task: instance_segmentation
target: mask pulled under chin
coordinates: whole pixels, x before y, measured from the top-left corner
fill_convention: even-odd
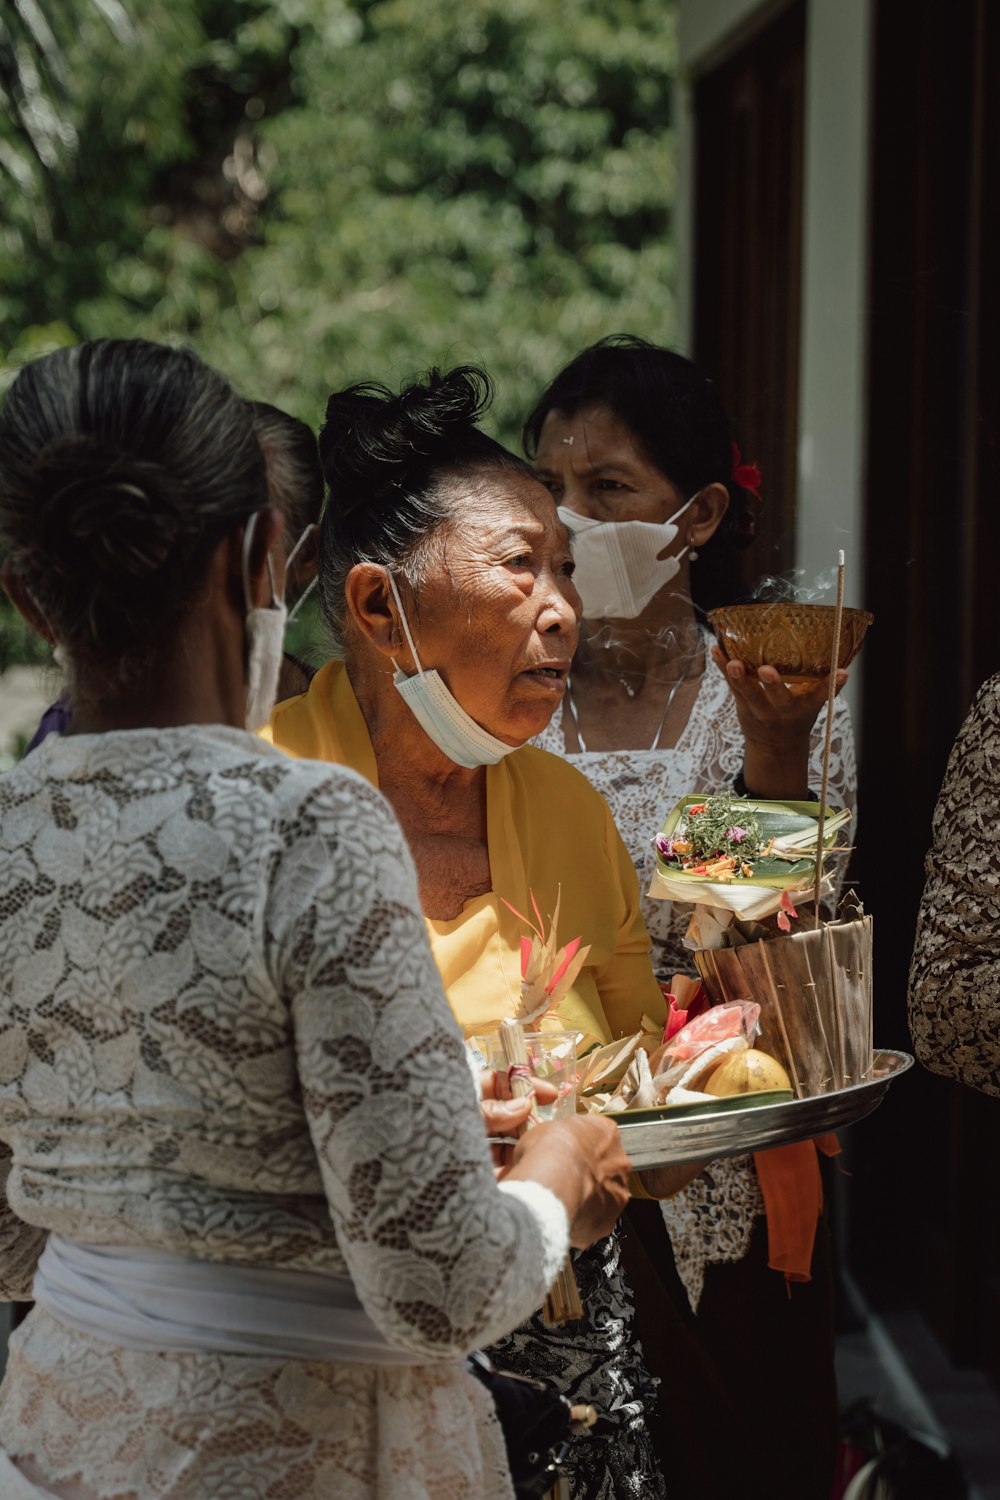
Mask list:
[[[420,725],[438,748],[456,764],[468,768],[494,764],[518,747],[499,740],[484,729],[460,706],[436,670],[421,671],[409,677],[397,667],[393,679],[394,685]]]
[[[417,668],[417,673],[409,677],[397,665],[393,680],[394,686],[422,728],[438,749],[456,764],[469,769],[496,763],[518,747],[507,743],[492,735],[474,720],[452,694],[436,669],[424,671],[393,576],[389,571],[388,577],[409,647]]]
[[[698,497],[693,495],[666,523],[653,523],[637,521],[599,522],[560,506],[557,513],[573,536],[574,583],[583,599],[585,617],[631,619],[640,615],[656,593],[677,575],[686,546],[677,553],[662,559],[658,556],[678,535],[677,519]]]

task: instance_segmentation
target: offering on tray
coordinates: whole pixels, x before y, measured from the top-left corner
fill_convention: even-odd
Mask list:
[[[785,1067],[796,1097],[802,1098],[859,1084],[871,1079],[873,1052],[872,968],[872,922],[853,893],[844,899],[837,919],[812,925],[807,919],[796,923],[796,931],[782,932],[772,923],[746,922],[734,916],[715,924],[711,944],[699,943],[692,955],[713,1003],[727,1003],[752,998],[760,1008],[761,1047]]]
[[[532,936],[521,938],[521,995],[519,1012],[516,1018],[524,1026],[550,1013],[555,1014],[559,1002],[569,991],[582,968],[590,951],[590,945],[581,946],[582,939],[577,937],[563,947],[558,947],[557,930],[562,891],[557,890],[555,905],[547,931],[534,894],[529,895],[536,922],[519,911],[504,898],[502,903],[530,929]]]
[[[797,1099],[837,1090],[870,1080],[872,1067],[871,920],[852,896],[835,922],[818,920],[815,896],[829,891],[815,865],[820,838],[825,855],[850,814],[825,812],[820,835],[820,804],[758,802],[722,793],[710,798],[687,797],[677,804],[655,841],[656,870],[649,894],[693,904],[686,941],[713,1005],[753,1001],[759,1008],[760,1050],[778,1063]]]
[[[736,1094],[750,1094],[775,1090],[791,1090],[790,1079],[781,1064],[768,1054],[756,1048],[750,1047],[726,1057],[713,1071],[703,1086],[705,1093],[713,1096],[724,1097]]]
[[[668,816],[654,843],[656,866],[648,894],[654,898],[694,902],[758,919],[780,910],[783,892],[808,891],[815,883],[820,804],[809,802],[781,802],[742,798],[723,792],[707,796],[691,795],[681,799]],[[851,818],[848,810],[826,810],[823,831],[823,849],[834,848],[837,836]]]
[[[751,1002],[711,1006],[650,1051],[648,1035],[640,1034],[631,1039],[631,1060],[616,1087],[610,1093],[583,1079],[582,1107],[601,1113],[623,1114],[646,1109],[703,1106],[718,1107],[719,1097],[744,1096],[748,1106],[759,1102],[752,1096],[765,1092],[770,1101],[793,1098],[789,1080],[781,1064],[753,1046],[758,1030],[759,1008]]]
[[[855,1086],[799,1100],[763,1092],[754,1095],[715,1099],[712,1105],[629,1111],[615,1116],[626,1149],[637,1170],[713,1160],[810,1139],[858,1123],[880,1105],[892,1083],[910,1068],[914,1061],[908,1054],[884,1050],[875,1052],[872,1079]]]
[[[779,602],[732,606],[709,611],[708,619],[715,630],[719,646],[728,659],[740,661],[753,673],[762,665],[774,666],[793,694],[806,692],[829,675],[834,655],[835,606]],[[844,608],[842,612],[837,665],[845,669],[857,655],[873,616],[865,610]]]

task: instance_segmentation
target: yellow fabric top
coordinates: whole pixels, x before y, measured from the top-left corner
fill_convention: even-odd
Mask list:
[[[493,891],[468,902],[459,916],[450,920],[426,919],[430,943],[453,1011],[468,1036],[490,1032],[503,1017],[515,1014],[520,991],[520,940],[529,930],[502,904],[501,896],[528,914],[532,892],[547,922],[561,886],[560,943],[579,937],[592,948],[586,965],[546,1026],[574,1029],[603,1042],[637,1031],[644,1013],[662,1025],[666,1005],[652,971],[635,870],[604,799],[577,770],[557,756],[526,745],[487,769],[487,836]],[[342,662],[330,662],[316,674],[307,693],[278,704],[263,736],[293,756],[347,765],[378,786],[378,771],[368,729]]]

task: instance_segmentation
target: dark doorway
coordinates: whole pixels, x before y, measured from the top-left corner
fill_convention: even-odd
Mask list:
[[[696,138],[695,359],[718,381],[723,400],[734,417],[746,458],[758,462],[763,472],[765,504],[760,517],[757,542],[747,555],[745,581],[749,587],[760,574],[782,572],[794,564],[797,457],[802,207],[805,3],[797,0],[721,65],[698,79],[695,91]]]
[[[998,123],[988,90],[1000,63],[1000,13],[988,0],[958,0],[943,18],[934,0],[876,0],[875,17],[866,519],[867,601],[878,617],[866,646],[859,877],[876,917],[875,976],[878,1035],[885,1045],[908,1046],[905,1007],[907,972],[934,803],[951,744],[980,681],[1000,668],[996,565],[1000,552],[1000,511],[994,498],[1000,391],[996,271]],[[916,1070],[885,1111],[874,1119],[854,1147],[852,1265],[878,1305],[914,1300],[929,1318],[957,1363],[982,1364],[1000,1378],[1000,1226],[992,1183],[1000,1144],[1000,1103]],[[891,891],[885,879],[887,852],[893,852]]]

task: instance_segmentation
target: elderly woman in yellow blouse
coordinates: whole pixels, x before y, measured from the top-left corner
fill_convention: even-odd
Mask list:
[[[581,612],[568,537],[549,494],[525,465],[475,426],[490,391],[484,373],[465,367],[392,395],[380,386],[354,387],[331,397],[320,447],[330,495],[323,526],[319,585],[324,615],[342,657],[320,669],[306,693],[279,706],[272,719],[273,742],[294,755],[350,765],[381,789],[399,816],[414,856],[431,943],[452,1008],[470,1036],[518,1011],[522,925],[504,901],[525,911],[531,892],[547,913],[561,890],[560,940],[581,936],[590,946],[589,961],[558,1008],[558,1022],[602,1042],[637,1029],[643,1013],[662,1019],[665,1003],[653,975],[634,868],[602,797],[566,762],[524,743],[544,727],[564,694]],[[588,1317],[559,1331],[527,1324],[494,1353],[505,1365],[546,1374],[605,1411],[604,1435],[575,1445],[572,1481],[575,1500],[640,1494],[651,1500],[664,1492],[643,1419],[652,1390],[631,1333],[631,1299],[618,1267],[617,1242],[609,1239],[580,1259],[576,1269]],[[682,1174],[645,1177],[654,1194],[680,1186]]]

